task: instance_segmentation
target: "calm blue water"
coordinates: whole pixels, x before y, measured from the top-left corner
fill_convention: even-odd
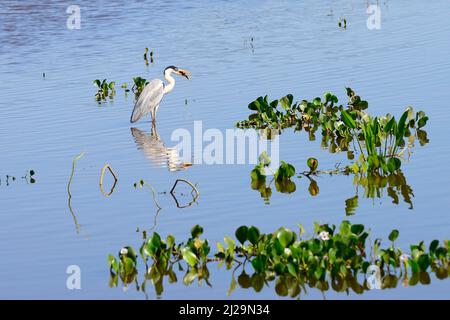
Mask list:
[[[394,227],[400,230],[399,245],[404,247],[422,240],[448,239],[450,228],[450,176],[446,165],[450,160],[450,115],[446,102],[450,100],[450,43],[450,13],[447,1],[381,1],[381,30],[367,30],[366,1],[189,1],[102,1],[81,3],[81,30],[66,29],[67,3],[62,1],[17,1],[3,0],[0,4],[0,242],[2,246],[0,298],[84,298],[140,299],[145,297],[131,286],[127,291],[109,288],[106,256],[127,244],[137,247],[141,241],[136,229],[152,228],[155,211],[149,192],[133,189],[133,183],[143,178],[160,191],[169,191],[176,178],[185,178],[198,184],[201,196],[197,204],[187,209],[177,209],[170,195],[157,195],[162,207],[155,230],[164,236],[171,232],[180,240],[188,237],[191,226],[199,223],[212,243],[220,241],[242,224],[255,225],[266,233],[281,225],[293,228],[300,222],[311,232],[313,221],[339,224],[344,218],[372,229],[372,236],[385,238]],[[170,136],[176,128],[193,129],[193,121],[202,120],[204,128],[227,129],[248,116],[247,104],[257,96],[267,94],[275,99],[291,92],[298,99],[314,97],[330,90],[345,101],[345,86],[353,87],[369,104],[372,114],[400,113],[409,105],[425,110],[430,118],[427,128],[430,143],[424,147],[416,147],[409,163],[402,170],[414,192],[413,211],[404,203],[395,206],[385,195],[376,200],[360,199],[356,215],[345,217],[344,200],[356,194],[351,177],[323,177],[319,179],[320,195],[310,198],[305,180],[297,180],[297,192],[290,195],[274,193],[268,206],[251,187],[249,175],[252,165],[196,165],[184,171],[170,172],[163,161],[150,162],[130,131],[129,117],[133,106],[133,95],[124,96],[119,84],[130,82],[132,77],[161,78],[164,67],[176,65],[192,71],[193,81],[178,79],[175,89],[164,100],[158,113],[158,132],[165,146],[173,146]],[[323,168],[331,168],[346,156],[321,150],[319,141],[311,144],[304,134],[295,134],[288,130],[280,138],[280,157],[302,169],[307,158],[315,155]],[[431,285],[369,292],[362,296],[326,292],[326,298],[449,298],[449,282],[433,279]],[[226,298],[231,272],[211,270],[212,287],[182,284],[166,285],[163,298]],[[99,191],[99,171],[108,162],[120,177],[113,196],[106,198]],[[92,79],[116,80],[117,94],[113,101],[97,105]],[[82,290],[66,290],[66,267],[75,264],[82,269]],[[71,203],[79,228],[79,234],[68,206],[67,186],[73,158],[81,152],[87,152],[78,162],[71,188]],[[265,288],[261,293],[237,288],[229,298],[276,298],[273,288]],[[154,63],[146,67],[142,57],[145,46],[154,52]],[[30,169],[36,170],[36,183],[30,185],[21,177]],[[138,129],[150,132],[150,121],[136,123]],[[342,30],[337,25],[340,17],[346,17],[348,29]],[[319,291],[311,290],[304,298],[323,298]],[[16,181],[6,185],[6,175],[16,176]],[[156,298],[152,289],[148,298]]]

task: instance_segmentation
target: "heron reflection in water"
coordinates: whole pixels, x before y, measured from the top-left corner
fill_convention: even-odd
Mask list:
[[[136,128],[131,128],[131,132],[139,149],[143,150],[146,157],[151,161],[154,166],[161,167],[168,167],[169,171],[177,171],[189,168],[193,164],[189,163],[183,162],[176,148],[170,147],[166,147],[159,135],[155,123],[153,123],[150,134]]]

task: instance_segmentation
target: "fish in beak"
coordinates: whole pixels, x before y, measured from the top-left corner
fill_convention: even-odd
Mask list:
[[[188,71],[183,69],[178,68],[177,74],[178,74],[185,77],[186,79],[190,80],[190,75],[192,74]]]

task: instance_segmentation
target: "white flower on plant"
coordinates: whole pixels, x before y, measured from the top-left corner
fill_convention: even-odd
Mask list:
[[[326,231],[321,231],[319,234],[319,238],[324,241],[330,240],[329,239],[329,233]]]
[[[399,258],[401,262],[407,262],[409,260],[410,256],[408,254],[404,253],[402,253]]]
[[[121,255],[125,255],[128,254],[128,249],[123,247],[122,249],[121,247],[120,253]]]
[[[291,250],[289,248],[285,248],[284,251],[285,254],[289,256],[292,254]]]

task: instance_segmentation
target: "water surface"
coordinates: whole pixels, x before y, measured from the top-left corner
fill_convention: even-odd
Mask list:
[[[366,1],[194,1],[146,1],[86,2],[81,5],[81,30],[66,29],[66,3],[58,1],[3,1],[0,6],[0,152],[0,204],[0,240],[2,247],[0,298],[110,298],[115,299],[144,298],[141,292],[109,288],[106,255],[127,244],[138,246],[141,240],[135,230],[153,227],[155,210],[149,192],[132,188],[134,183],[144,178],[160,192],[169,191],[176,178],[185,178],[198,184],[202,196],[196,205],[179,210],[168,193],[157,196],[161,206],[155,230],[164,236],[171,232],[180,240],[188,237],[191,225],[200,224],[213,244],[243,224],[256,225],[266,233],[281,225],[293,228],[300,222],[311,231],[313,221],[339,224],[344,218],[371,228],[373,236],[385,238],[393,227],[400,230],[399,246],[405,247],[421,240],[445,239],[449,237],[450,177],[445,165],[450,161],[449,128],[450,114],[445,102],[450,100],[449,81],[450,26],[447,1],[386,1],[381,3],[382,17],[381,30],[367,30]],[[393,204],[385,195],[378,200],[360,199],[356,215],[346,217],[344,200],[356,194],[351,177],[323,177],[318,180],[320,192],[316,197],[309,196],[305,179],[297,182],[297,192],[289,195],[274,192],[269,205],[251,188],[249,175],[252,165],[195,165],[184,171],[171,171],[166,159],[149,159],[140,141],[150,134],[151,125],[148,120],[133,125],[138,131],[132,131],[129,118],[133,105],[133,94],[125,96],[119,86],[133,77],[160,78],[167,65],[176,65],[192,71],[193,81],[178,79],[175,89],[164,100],[158,114],[158,134],[165,147],[172,147],[171,134],[177,128],[193,129],[193,121],[202,120],[204,128],[227,129],[248,116],[247,104],[261,94],[277,98],[290,92],[300,99],[310,99],[331,90],[344,102],[347,85],[369,102],[370,113],[400,113],[409,105],[425,110],[430,118],[427,128],[430,144],[415,148],[410,162],[404,165],[403,172],[414,193],[412,211],[406,203]],[[331,154],[320,149],[320,141],[311,144],[305,135],[286,130],[280,139],[280,158],[302,169],[308,156],[316,156],[324,169],[346,159],[344,154]],[[182,284],[166,285],[162,298],[224,298],[231,278],[230,272],[212,270],[212,287]],[[350,298],[449,298],[449,282],[433,280],[431,285],[370,292],[361,297],[351,293]],[[120,177],[112,197],[105,198],[98,189],[100,170],[108,162]],[[113,101],[97,105],[92,79],[116,80],[117,94]],[[82,290],[67,290],[65,270],[71,264],[79,265],[82,271]],[[250,290],[237,289],[229,298],[277,298],[272,287],[257,294]],[[78,162],[71,188],[71,204],[78,228],[68,205],[67,185],[73,158],[81,152],[87,153]],[[142,56],[145,46],[154,52],[154,63],[146,67]],[[36,171],[36,183],[30,184],[21,178],[30,168]],[[319,291],[311,290],[305,298],[324,298]],[[327,292],[326,298],[345,299],[347,295]],[[347,30],[337,26],[340,16],[347,19]],[[5,175],[15,175],[17,180],[6,187]],[[156,298],[150,289],[149,298]]]

